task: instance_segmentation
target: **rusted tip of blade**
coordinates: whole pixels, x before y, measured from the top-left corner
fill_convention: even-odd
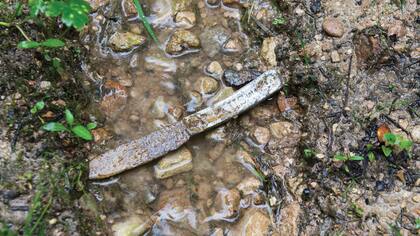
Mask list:
[[[116,148],[108,151],[103,154],[92,159],[89,163],[89,179],[103,179],[120,173],[151,161],[169,152],[177,149],[189,139],[190,135],[187,131],[187,129],[182,122],[178,122],[153,132],[148,135],[141,138],[119,146]]]

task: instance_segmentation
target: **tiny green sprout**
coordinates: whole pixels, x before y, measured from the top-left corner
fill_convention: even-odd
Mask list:
[[[373,152],[368,152],[368,157],[369,161],[373,162],[374,161],[376,160],[375,156]]]
[[[30,112],[33,114],[34,114],[40,111],[45,107],[45,103],[43,101],[39,101],[31,108]]]
[[[18,48],[23,49],[29,49],[41,47],[52,48],[57,48],[62,47],[66,44],[64,42],[58,39],[51,38],[44,41],[39,42],[33,41],[23,41],[19,42],[18,47]]]
[[[308,159],[313,157],[315,154],[315,152],[313,150],[309,149],[304,149],[303,153],[304,151],[304,157]]]
[[[348,160],[353,161],[359,161],[364,160],[364,157],[356,155],[353,155],[349,156]]]
[[[348,159],[346,155],[339,153],[335,155],[333,159],[333,161],[347,161]]]
[[[160,45],[159,41],[153,30],[153,29],[150,23],[144,14],[143,10],[138,0],[133,0],[133,2],[137,11],[139,19],[141,20],[149,35],[157,45]]]
[[[352,203],[351,208],[351,209],[357,217],[362,218],[364,213],[364,212],[363,208],[362,208],[358,206],[354,203]]]
[[[283,16],[279,16],[275,18],[272,23],[274,25],[282,25],[286,23],[286,21],[284,17]]]
[[[74,116],[70,110],[67,109],[64,111],[65,115],[65,119],[67,126],[64,125],[58,122],[49,122],[45,124],[42,128],[47,131],[54,132],[63,132],[61,131],[69,132],[76,136],[76,137],[81,138],[85,140],[90,141],[94,138],[93,137],[90,131],[91,130],[95,128],[96,128],[96,123],[90,123],[85,126],[79,124],[75,124],[75,121]]]
[[[415,221],[415,227],[417,230],[420,229],[420,218],[416,218]]]

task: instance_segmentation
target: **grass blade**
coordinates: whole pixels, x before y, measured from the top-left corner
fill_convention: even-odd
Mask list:
[[[138,13],[138,15],[140,19],[145,27],[148,33],[157,45],[161,45],[160,44],[157,37],[156,36],[151,25],[145,16],[142,8],[138,0],[133,0],[135,6]]]

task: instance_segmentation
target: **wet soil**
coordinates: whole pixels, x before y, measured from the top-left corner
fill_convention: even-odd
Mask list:
[[[24,231],[30,208],[38,217],[44,208],[34,206],[37,191],[42,193],[41,203],[48,206],[48,213],[39,219],[46,223],[48,235],[334,235],[418,235],[420,210],[419,185],[420,121],[419,117],[420,91],[416,1],[358,1],[352,0],[328,1],[238,1],[226,0],[218,1],[156,0],[142,3],[161,45],[154,44],[138,19],[129,1],[91,1],[100,4],[91,14],[90,24],[78,35],[74,32],[64,34],[71,44],[60,58],[67,67],[60,73],[54,71],[39,51],[18,50],[15,43],[22,39],[15,27],[1,32],[0,78],[2,133],[0,137],[2,149],[0,183],[1,205],[0,220],[16,230]],[[276,69],[287,82],[279,93],[226,124],[193,138],[176,154],[101,181],[87,181],[87,160],[99,154],[173,123],[220,100],[268,69]],[[55,101],[62,100],[71,108],[81,121],[95,121],[100,125],[93,131],[94,141],[87,144],[70,136],[49,134],[39,130],[41,122],[29,113],[31,105],[43,98],[54,115],[50,120],[61,120],[63,107]],[[387,157],[377,136],[378,127],[385,124],[392,132],[414,142],[410,151],[394,151]],[[130,39],[120,39],[124,48],[116,49],[115,34],[149,38],[130,46]],[[336,161],[337,154],[363,156],[363,161]],[[43,37],[43,30],[24,25],[32,38]],[[44,91],[39,89],[41,81],[52,81],[51,89]],[[165,169],[167,165],[173,165],[162,175],[157,169]],[[40,189],[54,188],[54,195]],[[60,53],[52,51],[53,58]]]

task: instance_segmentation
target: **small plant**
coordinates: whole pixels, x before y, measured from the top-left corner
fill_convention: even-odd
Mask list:
[[[33,114],[35,114],[43,109],[44,109],[45,105],[46,104],[42,101],[38,101],[31,109],[30,112]]]
[[[96,123],[90,123],[85,126],[79,124],[75,124],[74,119],[74,117],[70,110],[66,109],[65,112],[65,118],[67,125],[67,126],[64,125],[58,122],[49,122],[45,124],[42,128],[47,131],[54,132],[63,132],[61,131],[69,132],[78,137],[88,141],[92,140],[93,138],[91,132],[89,131],[95,128],[96,128]]]
[[[339,153],[335,155],[333,159],[335,161],[345,161],[343,162],[350,161],[359,161],[364,160],[364,157],[363,156],[353,155],[347,155]]]
[[[275,25],[282,25],[286,23],[286,19],[282,16],[281,15],[277,17],[273,20],[272,24]]]
[[[304,157],[308,159],[313,157],[315,156],[315,152],[311,149],[304,149],[303,154],[304,152]]]
[[[371,144],[367,144],[368,156],[369,161],[373,162],[374,161],[376,160],[375,154],[374,154],[372,150],[373,150],[373,145]]]
[[[91,130],[96,128],[96,123],[89,123],[85,126],[79,124],[75,124],[74,116],[70,110],[66,109],[64,113],[65,113],[65,117],[66,125],[58,122],[49,122],[45,124],[42,118],[39,118],[44,125],[42,127],[44,130],[52,132],[61,132],[63,131],[71,133],[77,137],[84,139],[89,141],[93,139],[92,135],[90,131]],[[31,108],[30,112],[35,115],[35,114],[44,109],[45,105],[44,101],[39,101]]]
[[[16,233],[5,224],[3,223],[1,223],[0,228],[0,235],[3,236],[17,236],[17,233]]]
[[[385,156],[387,157],[391,156],[393,150],[402,151],[406,151],[410,153],[410,152],[412,148],[412,141],[403,138],[402,136],[393,134],[394,133],[385,133],[384,138],[385,144],[381,146],[382,151]]]
[[[363,217],[364,213],[364,212],[363,208],[360,207],[354,203],[352,203],[351,206],[350,211],[351,209],[351,211],[356,217],[361,218]]]
[[[24,49],[28,49],[41,47],[52,48],[57,48],[62,47],[66,44],[64,42],[58,39],[54,39],[52,38],[41,42],[31,41],[23,41],[19,42],[18,47],[19,48]]]
[[[30,10],[30,16],[35,17],[40,13],[42,13],[49,17],[60,17],[62,22],[67,26],[76,28],[78,30],[82,29],[89,21],[88,15],[91,9],[90,4],[83,0],[29,0],[28,2]]]
[[[360,161],[366,159],[362,156],[356,155],[351,155],[338,153],[334,156],[333,161],[340,162],[344,162],[344,169],[348,174],[350,171],[347,165],[346,164],[347,161]]]
[[[420,218],[416,218],[415,221],[415,227],[417,230],[420,229]]]

